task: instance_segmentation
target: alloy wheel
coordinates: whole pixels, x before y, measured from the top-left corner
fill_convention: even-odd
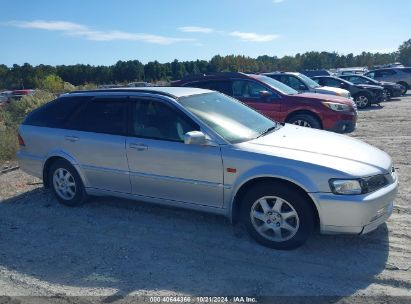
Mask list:
[[[282,242],[289,240],[298,232],[300,224],[299,216],[293,206],[285,200],[276,196],[267,196],[258,199],[252,206],[250,212],[251,222],[255,230],[263,237],[271,241]]]
[[[368,104],[368,98],[366,96],[360,95],[362,96],[357,97],[355,101],[359,109],[360,108],[365,108]]]
[[[63,168],[56,169],[53,175],[53,185],[56,192],[61,198],[65,200],[69,200],[73,199],[76,193],[76,185],[74,177],[73,177],[69,171]]]

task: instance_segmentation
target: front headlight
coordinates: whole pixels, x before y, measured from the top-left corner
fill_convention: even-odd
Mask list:
[[[331,190],[334,194],[347,195],[353,195],[370,193],[376,191],[389,184],[390,180],[387,178],[387,174],[382,174],[364,178],[354,179],[331,179],[329,182]],[[392,178],[393,182],[396,178]]]
[[[361,194],[363,191],[360,181],[356,179],[350,180],[343,180],[333,179],[329,181],[331,189],[334,194],[351,195]]]
[[[326,102],[323,102],[324,105],[334,111],[349,111],[351,110],[349,105],[342,104],[338,103],[330,102],[324,101]]]

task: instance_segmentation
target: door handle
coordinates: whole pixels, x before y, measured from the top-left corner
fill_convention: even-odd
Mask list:
[[[79,140],[79,138],[75,136],[66,136],[64,137],[66,141],[74,142]]]
[[[136,149],[137,151],[141,151],[148,150],[148,146],[144,144],[140,143],[130,143],[129,146],[132,149]]]

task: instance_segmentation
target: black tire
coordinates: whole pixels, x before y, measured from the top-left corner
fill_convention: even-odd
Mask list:
[[[386,100],[390,100],[392,99],[393,93],[391,89],[386,89],[388,88],[384,89],[384,90],[386,96]]]
[[[362,109],[364,109],[370,106],[371,104],[371,97],[368,93],[364,92],[359,92],[361,93],[356,94],[354,98],[354,100],[357,106],[357,108]]]
[[[296,115],[292,115],[288,120],[287,118],[287,123],[293,124],[306,127],[318,129],[322,129],[320,121],[314,116],[309,114],[294,114]]]
[[[83,205],[86,201],[88,197],[86,192],[82,181],[76,169],[68,162],[64,160],[56,160],[50,167],[48,176],[49,178],[49,184],[54,194],[60,203],[67,206],[73,207]],[[62,191],[58,189],[57,183],[66,183],[66,190],[70,187],[70,193],[74,191],[74,195],[65,199],[62,196]],[[69,179],[62,179],[57,182],[54,181],[54,175],[60,172],[68,172],[70,175]],[[70,184],[74,183],[74,186],[67,186],[70,182]],[[69,176],[68,174],[64,176]]]
[[[241,211],[241,219],[245,225],[249,233],[256,241],[265,246],[276,249],[285,250],[292,250],[302,245],[308,239],[314,228],[314,215],[309,201],[305,196],[292,186],[282,183],[264,183],[248,190],[242,200]],[[251,211],[256,209],[254,206],[258,206],[259,199],[265,197],[279,197],[288,204],[282,204],[282,208],[291,206],[299,217],[286,220],[292,220],[296,221],[300,224],[295,224],[294,228],[298,228],[293,236],[289,235],[290,239],[286,239],[288,230],[283,227],[284,219],[276,214],[274,220],[280,221],[268,223],[269,219],[263,218],[268,221],[252,218]],[[274,229],[280,229],[280,235],[285,239],[281,241],[271,240],[269,234],[271,228],[274,235]],[[263,233],[267,236],[260,234],[255,227],[257,221],[261,222],[261,226],[272,225]],[[275,199],[267,198],[270,207],[274,206]],[[269,217],[268,213],[264,212],[264,217]],[[293,226],[293,223],[287,222]]]
[[[405,95],[407,92],[409,88],[408,84],[404,82],[398,82],[398,84],[402,85],[404,88],[403,92],[402,90],[402,95]]]

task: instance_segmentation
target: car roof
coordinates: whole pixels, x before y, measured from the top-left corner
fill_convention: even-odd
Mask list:
[[[290,72],[280,71],[276,71],[274,72],[263,73],[260,75],[267,75],[265,76],[272,75],[295,75],[297,76],[302,74],[303,73],[295,72]]]
[[[125,88],[120,88],[102,89],[79,91],[75,91],[68,94],[68,95],[73,94],[88,94],[86,95],[97,93],[124,93],[122,92],[131,93],[149,93],[163,95],[170,97],[177,98],[195,95],[213,92],[214,91],[203,89],[198,88],[182,87],[142,87],[132,88],[129,87]]]

